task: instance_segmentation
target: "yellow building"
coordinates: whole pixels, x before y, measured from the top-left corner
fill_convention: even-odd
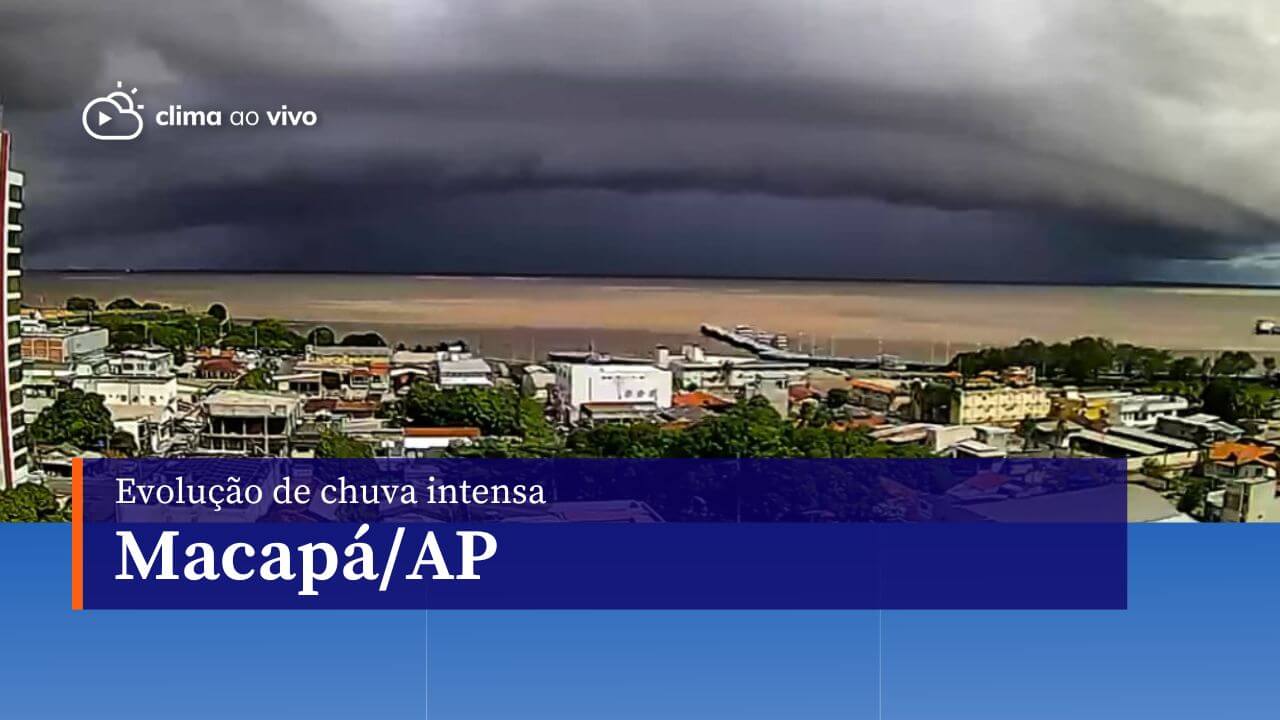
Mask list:
[[[999,386],[980,389],[955,389],[952,395],[949,420],[951,424],[1003,424],[1016,423],[1027,418],[1040,419],[1049,417],[1052,407],[1048,393],[1044,388]]]

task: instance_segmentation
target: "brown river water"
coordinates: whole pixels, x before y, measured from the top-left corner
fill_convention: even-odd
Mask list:
[[[133,273],[63,273],[32,271],[24,279],[25,304],[56,307],[73,295],[93,296],[103,303],[124,296],[199,309],[220,301],[241,318],[277,317],[305,325],[325,324],[340,332],[376,329],[392,342],[421,343],[462,337],[494,357],[529,358],[553,349],[595,348],[615,353],[648,354],[654,345],[699,341],[699,324],[746,324],[788,334],[794,347],[846,354],[894,353],[914,359],[941,359],[947,353],[1034,337],[1048,342],[1088,335],[1191,352],[1242,349],[1262,355],[1280,354],[1280,336],[1254,336],[1253,325],[1258,318],[1280,317],[1280,290],[1194,287],[1092,287],[793,281],[464,277],[302,274]]]

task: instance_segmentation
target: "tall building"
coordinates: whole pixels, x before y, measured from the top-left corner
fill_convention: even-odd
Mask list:
[[[0,375],[0,487],[10,488],[27,480],[29,470],[23,414],[23,375],[20,334],[22,213],[24,206],[24,175],[10,168],[11,136],[0,123],[0,188],[3,192],[0,234],[5,244],[5,301],[0,306],[0,345],[3,349],[3,371]]]

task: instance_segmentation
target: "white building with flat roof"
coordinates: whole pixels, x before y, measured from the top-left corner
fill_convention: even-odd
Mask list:
[[[1189,402],[1185,397],[1169,395],[1132,395],[1111,400],[1109,418],[1113,424],[1141,428],[1154,428],[1160,417],[1173,416],[1188,410],[1190,406]]]
[[[608,362],[554,363],[556,382],[554,392],[557,409],[560,416],[565,422],[579,422],[583,405],[598,405],[603,403],[652,404],[659,409],[670,408],[672,403],[672,372],[649,364]]]
[[[108,372],[113,375],[129,376],[170,377],[175,375],[173,354],[167,350],[155,348],[145,349],[127,349],[108,359]]]
[[[21,348],[23,360],[30,362],[67,363],[91,361],[104,355],[109,341],[109,333],[106,328],[87,326],[50,326],[40,321],[28,321],[24,317],[21,328]]]
[[[298,424],[302,409],[302,399],[296,395],[280,393],[237,390],[224,390],[210,395],[202,401],[206,424],[199,437],[198,452],[210,454],[283,457],[289,454],[292,435]]]
[[[488,362],[480,358],[468,357],[455,359],[441,359],[438,363],[438,383],[442,389],[447,389],[461,387],[490,387],[494,384],[492,378],[493,372]]]

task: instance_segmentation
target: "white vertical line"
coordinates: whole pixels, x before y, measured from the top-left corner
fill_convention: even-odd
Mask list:
[[[883,720],[883,655],[884,651],[883,640],[884,631],[883,626],[884,612],[882,608],[878,612],[878,656],[877,679],[878,683],[877,694],[877,716],[878,720]]]
[[[430,689],[431,663],[431,655],[430,651],[431,641],[431,610],[423,610],[422,615],[422,720],[430,720],[431,714],[431,693]]]

